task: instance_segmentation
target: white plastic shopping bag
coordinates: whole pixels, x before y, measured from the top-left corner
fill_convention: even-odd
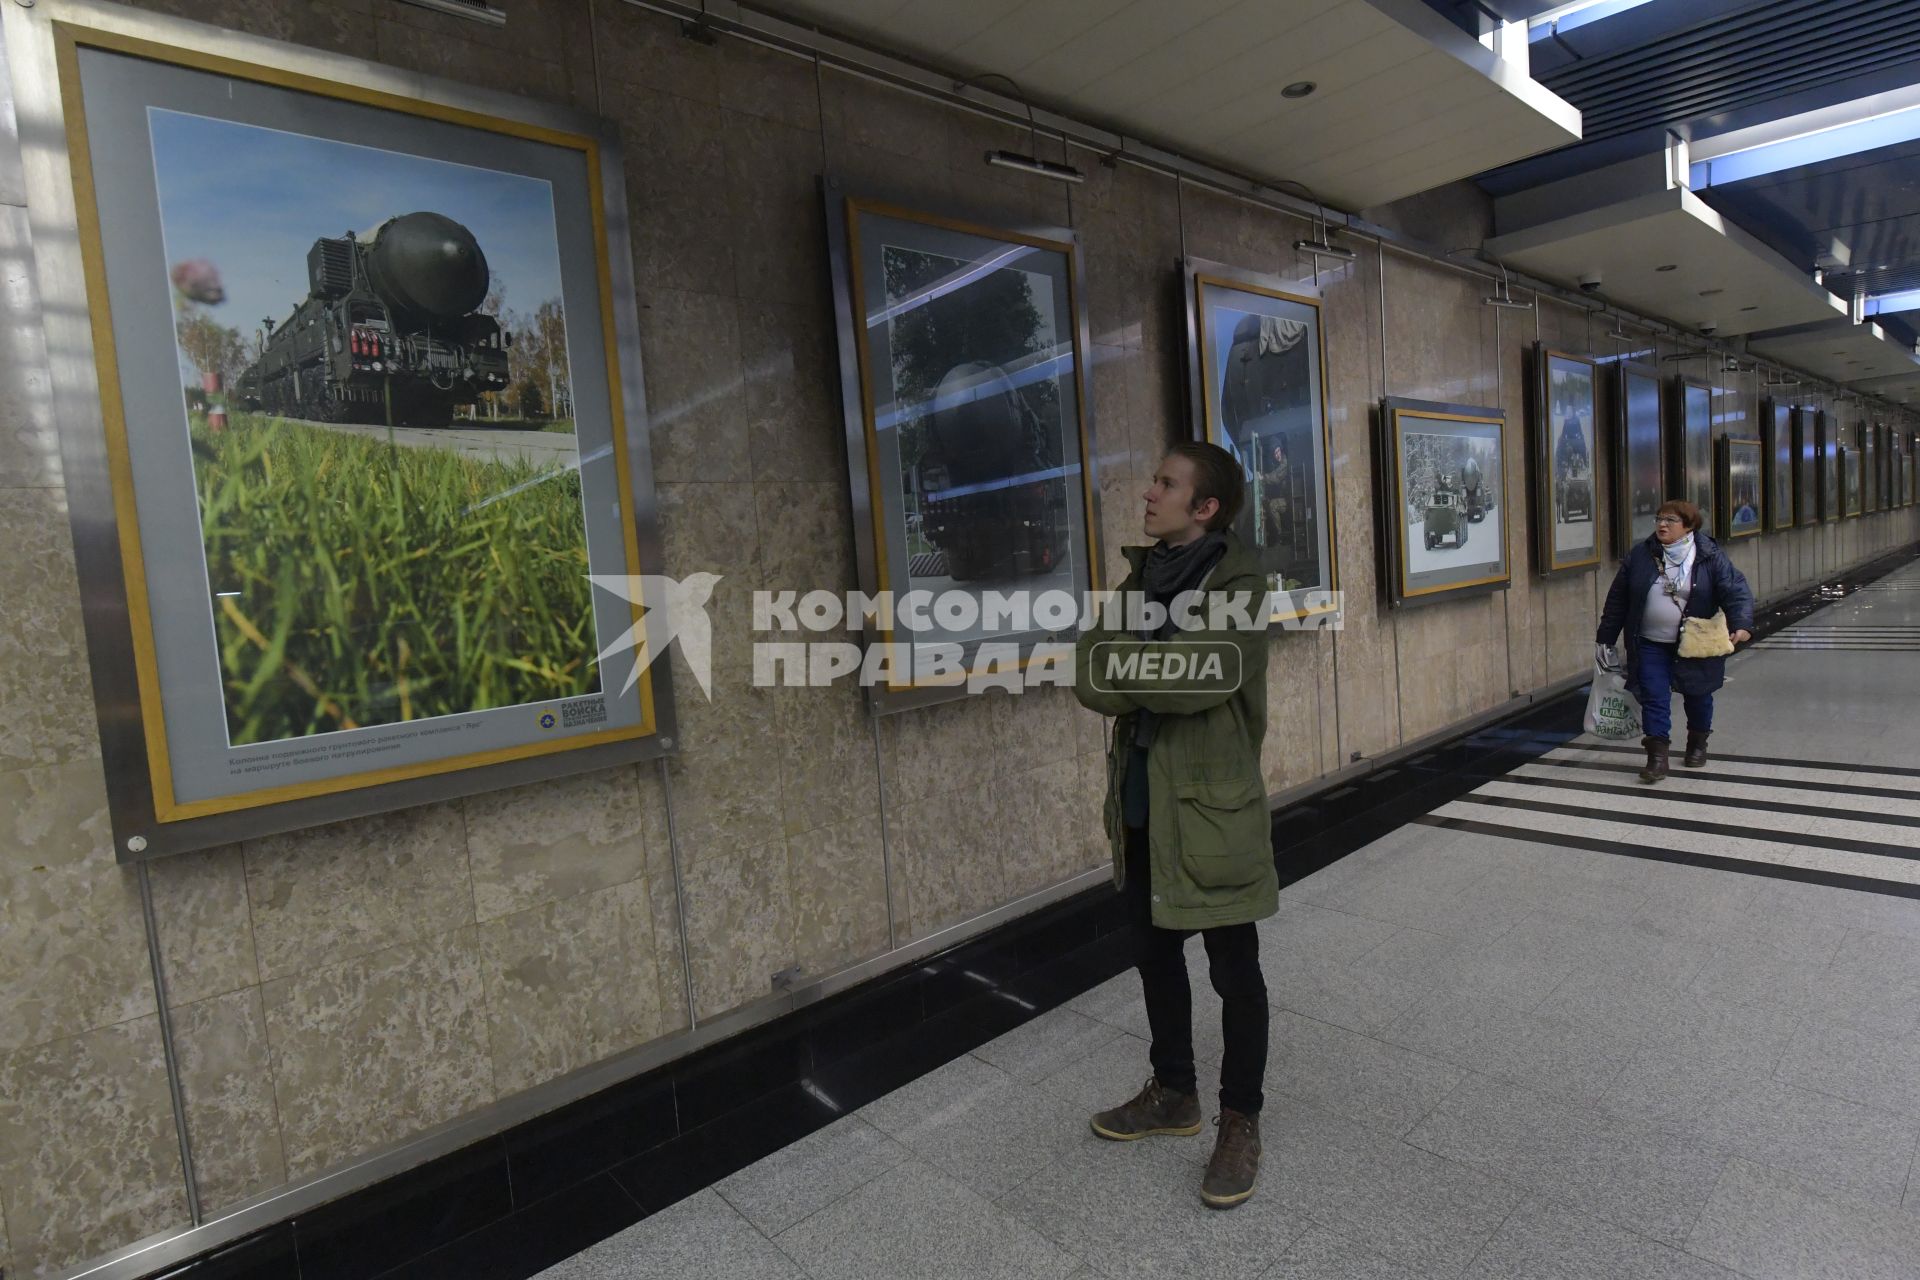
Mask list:
[[[1603,666],[1596,662],[1591,690],[1584,718],[1584,727],[1587,734],[1606,739],[1631,740],[1641,737],[1641,712],[1637,700],[1626,688],[1626,678],[1623,670]]]

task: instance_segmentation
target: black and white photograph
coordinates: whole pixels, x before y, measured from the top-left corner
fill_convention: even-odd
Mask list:
[[[1599,557],[1595,454],[1597,406],[1593,360],[1535,345],[1532,354],[1534,372],[1532,448],[1535,483],[1536,552],[1539,572],[1545,575],[1594,565]]]
[[[1388,398],[1383,409],[1386,451],[1391,461],[1386,512],[1394,564],[1393,596],[1395,603],[1411,603],[1450,593],[1503,586],[1509,579],[1505,529],[1507,502],[1502,487],[1505,419],[1494,410]]]
[[[1082,592],[1091,586],[1091,481],[1083,462],[1086,431],[1072,233],[1015,231],[841,195],[829,187],[831,232],[846,266],[836,300],[857,381],[848,384],[849,464],[873,553],[870,590],[997,593]],[[882,631],[880,639],[905,645],[1016,643],[1042,637],[1006,632],[983,611],[965,625],[944,625],[935,610],[922,628]],[[890,688],[909,689],[921,682],[902,671]]]
[[[1737,539],[1759,535],[1765,531],[1762,479],[1763,444],[1761,440],[1724,437],[1718,442],[1717,476],[1718,506],[1722,518],[1717,533],[1724,539]]]
[[[1619,365],[1616,404],[1614,480],[1616,516],[1616,543],[1624,548],[1646,539],[1654,532],[1654,516],[1665,497],[1666,447],[1661,398],[1661,375],[1655,366],[1624,362]]]
[[[1764,402],[1762,410],[1765,510],[1766,527],[1772,531],[1792,528],[1796,521],[1794,475],[1797,453],[1795,442],[1799,413],[1793,407],[1777,400]]]
[[[1186,271],[1196,420],[1206,439],[1226,449],[1240,464],[1248,498],[1234,528],[1262,560],[1277,619],[1301,617],[1332,608],[1329,594],[1337,587],[1332,506],[1331,460],[1324,413],[1321,319],[1318,300],[1294,286],[1212,263],[1192,261]]]

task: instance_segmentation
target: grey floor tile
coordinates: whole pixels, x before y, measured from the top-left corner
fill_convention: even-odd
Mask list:
[[[1738,1003],[1615,970],[1593,970],[1576,973],[1531,1011],[1584,1026],[1642,1045],[1678,1048],[1727,1044],[1745,1047],[1758,1060],[1783,1050],[1801,1023],[1801,1014],[1783,1005]]]
[[[1589,1026],[1519,1009],[1474,995],[1435,993],[1422,998],[1409,1012],[1380,1034],[1382,1039],[1426,1056],[1573,1101],[1595,1104],[1639,1049],[1634,1041]]]
[[[1209,1069],[1218,1069],[1224,1050],[1224,1034],[1222,1022],[1222,1003],[1212,987],[1205,958],[1197,938],[1188,946],[1187,957],[1192,1017],[1192,1044],[1196,1063],[1200,1069],[1203,1092]],[[1130,1004],[1117,1003],[1104,1013],[1104,1020],[1150,1043],[1152,1034],[1137,975],[1124,975],[1132,978],[1136,994]],[[1271,996],[1273,974],[1266,973]]]
[[[909,1150],[855,1114],[839,1120],[721,1181],[714,1189],[760,1232],[772,1236],[914,1157]]]
[[[1137,971],[1130,969],[1070,999],[1064,1007],[1088,1017],[1118,1025],[1117,1018],[1130,1006],[1144,1004],[1141,983]]]
[[[1704,1116],[1697,1131],[1706,1143],[1789,1173],[1816,1190],[1892,1209],[1900,1208],[1908,1174],[1920,1138],[1920,1121],[1768,1079],[1728,1090]]]
[[[1920,995],[1879,982],[1869,975],[1838,973],[1827,967],[1815,968],[1761,937],[1748,937],[1723,946],[1693,978],[1692,989],[1704,994],[1738,1002],[1781,1004],[1835,1023],[1844,1023],[1890,1035],[1903,1035],[1920,1027]]]
[[[1361,1034],[1280,1010],[1271,1023],[1265,1090],[1305,1101],[1395,1137],[1402,1135],[1444,1098],[1465,1074],[1464,1069]]]
[[[778,1246],[816,1280],[1058,1280],[1072,1273],[1082,1261],[962,1184],[917,1161],[900,1167],[775,1237]]]
[[[1552,910],[1540,910],[1529,913],[1500,941],[1513,950],[1536,954],[1551,962],[1582,970],[1604,969],[1678,987],[1686,986],[1710,960],[1714,948],[1697,935],[1679,931],[1645,914],[1626,919],[1605,921],[1571,916]]]
[[[1802,1021],[1775,1068],[1775,1078],[1826,1094],[1920,1118],[1920,1034],[1889,1036],[1866,1029],[1835,1024],[1811,1016]]]
[[[1395,980],[1414,990],[1439,990],[1484,996],[1523,1008],[1534,1006],[1574,971],[1572,965],[1502,938],[1484,939],[1437,934],[1404,928],[1352,964],[1352,968],[1364,974],[1377,975]]]
[[[1263,967],[1272,968],[1305,954],[1337,964],[1355,961],[1373,950],[1399,930],[1396,925],[1347,912],[1305,903],[1260,923],[1259,930]]]
[[[1365,1033],[1375,1033],[1388,1026],[1419,999],[1425,986],[1393,973],[1334,963],[1321,957],[1295,955],[1263,969],[1271,1005],[1278,1008]]]
[[[1113,1280],[1156,1280],[1160,1277],[1205,1277],[1211,1280],[1254,1280],[1309,1226],[1305,1216],[1274,1199],[1257,1183],[1254,1197],[1229,1213],[1209,1209],[1199,1200],[1200,1169],[1152,1142],[1106,1143],[1090,1136],[1088,1140],[998,1200],[999,1209],[1018,1218]]]
[[[1466,1280],[1731,1280],[1737,1279],[1724,1268],[1553,1201],[1537,1197],[1522,1205],[1493,1236],[1466,1274]]]
[[[1381,1256],[1435,1280],[1458,1275],[1525,1194],[1501,1179],[1414,1147],[1307,1104],[1284,1098],[1269,1100],[1262,1116],[1263,1143],[1262,1192],[1273,1203],[1296,1209]]]
[[[1420,1274],[1379,1256],[1341,1235],[1323,1227],[1315,1226],[1294,1243],[1260,1280],[1424,1280]]]
[[[999,1069],[968,1054],[868,1105],[855,1113],[914,1152],[917,1157],[990,1199],[1023,1180],[1088,1132],[1084,1114],[1058,1097],[1017,1081]]]
[[[1409,1143],[1564,1201],[1649,1237],[1680,1244],[1731,1156],[1684,1136],[1639,1120],[1581,1107],[1500,1081],[1473,1076],[1466,1081],[1406,1138]]]
[[[540,1274],[538,1280],[807,1280],[806,1273],[713,1191],[707,1189],[599,1243]]]
[[[1720,1181],[1685,1242],[1689,1253],[1723,1264],[1754,1280],[1841,1280],[1912,1280],[1920,1271],[1920,1221],[1902,1213],[1839,1202],[1821,1195],[1786,1173],[1736,1157]]]
[[[1001,1069],[1017,1080],[1030,1084],[1073,1064],[1107,1042],[1123,1034],[1121,1027],[1060,1006],[974,1050],[975,1056]]]
[[[1770,1044],[1755,1046],[1732,1040],[1719,1040],[1645,1045],[1614,1080],[1600,1100],[1599,1108],[1610,1113],[1652,1123],[1684,1135],[1696,1132],[1701,1120],[1731,1092],[1769,1076],[1780,1051]]]

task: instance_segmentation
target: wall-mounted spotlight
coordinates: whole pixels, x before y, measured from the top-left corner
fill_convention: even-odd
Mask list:
[[[1084,173],[1065,161],[1066,145],[1062,138],[1063,162],[1054,162],[1038,158],[1038,136],[1037,123],[1030,100],[1012,78],[1001,73],[985,73],[970,79],[955,82],[954,89],[962,90],[983,80],[992,79],[1005,82],[1025,109],[1029,121],[1031,155],[1004,149],[995,149],[985,152],[985,162],[991,166],[1008,168],[1060,181],[1078,184],[1084,182]]]
[[[1500,269],[1501,274],[1499,292],[1482,298],[1483,305],[1502,309],[1533,310],[1535,305],[1532,299],[1524,301],[1517,300],[1512,296],[1509,277],[1504,263],[1496,262]]]
[[[404,2],[422,8],[453,15],[497,27],[506,25],[508,14],[479,0],[404,0]]]
[[[1316,212],[1312,238],[1295,240],[1292,245],[1297,251],[1306,253],[1316,258],[1350,262],[1358,257],[1354,250],[1331,242],[1328,222],[1324,205],[1313,191],[1304,184],[1291,180],[1278,180],[1275,185],[1293,187],[1315,203]]]

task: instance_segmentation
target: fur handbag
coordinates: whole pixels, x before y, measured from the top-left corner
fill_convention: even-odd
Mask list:
[[[1724,611],[1718,611],[1711,618],[1688,616],[1683,618],[1677,653],[1680,658],[1699,659],[1723,657],[1734,653],[1734,647]]]

